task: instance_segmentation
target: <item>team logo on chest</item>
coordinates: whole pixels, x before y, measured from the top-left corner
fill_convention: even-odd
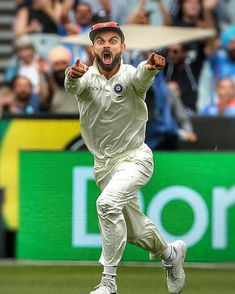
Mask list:
[[[113,88],[115,93],[119,95],[123,93],[123,88],[122,84],[118,83],[116,84],[115,84]]]

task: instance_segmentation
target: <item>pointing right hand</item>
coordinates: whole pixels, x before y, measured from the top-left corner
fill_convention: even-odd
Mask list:
[[[75,63],[72,66],[70,71],[69,72],[69,76],[73,78],[80,78],[86,73],[89,68],[86,64],[81,63],[79,59],[77,59]]]

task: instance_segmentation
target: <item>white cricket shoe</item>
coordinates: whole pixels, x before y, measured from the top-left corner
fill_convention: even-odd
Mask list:
[[[172,243],[171,244],[176,253],[176,258],[174,259],[169,263],[163,260],[162,263],[164,267],[166,273],[166,277],[168,290],[170,294],[180,294],[185,284],[185,275],[183,267],[185,255],[186,255],[187,247],[184,241],[180,240]]]
[[[117,288],[116,283],[113,282],[108,279],[102,278],[101,284],[100,284],[91,292],[89,293],[92,294],[118,294],[117,292]]]

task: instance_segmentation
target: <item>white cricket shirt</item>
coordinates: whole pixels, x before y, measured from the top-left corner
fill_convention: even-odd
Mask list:
[[[86,144],[91,153],[98,159],[106,159],[114,157],[122,153],[139,147],[144,143],[145,135],[146,122],[148,118],[147,107],[145,102],[146,92],[152,83],[157,72],[148,70],[145,66],[145,60],[136,68],[130,65],[122,63],[118,72],[111,78],[108,81],[105,76],[101,75],[95,62],[83,76],[79,79],[69,78],[68,73],[71,67],[66,69],[65,88],[70,95],[74,95],[77,99],[80,113],[81,133]]]

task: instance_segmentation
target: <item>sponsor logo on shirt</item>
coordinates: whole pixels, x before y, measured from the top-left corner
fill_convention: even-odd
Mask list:
[[[88,86],[88,90],[93,91],[101,91],[102,89],[102,88],[100,85],[99,87],[93,86]]]

